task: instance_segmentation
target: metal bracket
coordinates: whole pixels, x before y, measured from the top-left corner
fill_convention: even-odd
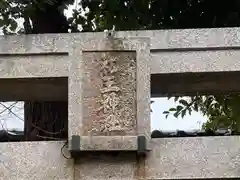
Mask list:
[[[71,146],[70,151],[71,157],[75,158],[76,157],[77,157],[80,151],[80,136],[76,135],[73,135],[70,142],[71,143],[70,148]]]
[[[146,155],[147,151],[148,151],[147,148],[147,141],[145,136],[138,136],[137,139],[137,153],[139,156],[143,156]]]
[[[82,146],[81,141],[82,141],[80,136],[78,135],[73,135],[70,141],[70,147],[69,151],[70,151],[72,157],[78,157],[81,152],[101,152],[111,152],[115,151],[122,152],[136,152],[137,156],[145,156],[149,150],[148,151],[147,145],[147,141],[146,137],[141,135],[142,136],[136,136],[135,139],[137,141],[133,142],[135,145],[134,147],[136,148],[128,149],[116,149],[118,150],[110,149],[95,149],[97,150],[89,149],[81,149]],[[126,138],[128,138],[127,135]]]

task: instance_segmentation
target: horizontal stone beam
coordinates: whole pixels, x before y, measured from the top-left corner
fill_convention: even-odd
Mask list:
[[[175,30],[132,31],[121,31],[116,33],[116,38],[146,37],[150,38],[150,47],[152,58],[149,65],[151,70],[151,74],[170,73],[200,72],[231,71],[239,70],[239,58],[240,40],[238,37],[239,28],[221,28],[217,29],[197,29]],[[51,34],[11,36],[4,36],[0,37],[0,65],[0,69],[12,69],[10,70],[16,74],[3,74],[5,71],[0,72],[0,77],[5,76],[11,78],[14,76],[48,76],[52,73],[52,76],[65,76],[69,74],[68,69],[71,58],[77,58],[72,56],[74,47],[81,47],[93,40],[101,40],[105,39],[105,33],[100,32],[98,33],[84,33],[62,34]],[[22,68],[17,68],[16,65],[20,65]],[[30,72],[37,69],[40,69],[35,72]],[[43,67],[49,69],[44,71]]]
[[[234,50],[230,49],[226,50],[214,50],[214,51],[206,49],[203,51],[181,51],[151,52],[152,58],[150,65],[151,70],[151,74],[171,73],[202,72],[211,72],[232,71],[240,71],[240,50]]]
[[[69,71],[69,66],[70,60],[68,54],[49,53],[43,54],[45,53],[34,54],[28,53],[24,53],[26,54],[8,54],[0,55],[0,79],[3,78],[29,78],[50,77],[68,77]]]
[[[240,67],[240,63],[239,59],[240,55],[240,39],[238,38],[239,28],[217,28],[215,29],[196,29],[174,30],[133,31],[124,31],[116,32],[116,38],[146,37],[150,37],[150,48],[152,57],[149,64],[152,81],[151,89],[151,93],[153,97],[172,95],[184,95],[195,94],[198,92],[202,93],[233,92],[240,91],[240,87],[237,82],[238,80],[237,76],[227,75],[229,71],[239,71]],[[69,77],[70,69],[71,60],[77,58],[74,52],[74,47],[81,47],[85,44],[95,40],[104,40],[106,35],[103,31],[98,33],[84,33],[62,34],[50,34],[11,36],[0,36],[0,78],[25,78],[56,77]],[[223,75],[210,74],[214,72],[217,74],[224,71]],[[192,76],[192,73],[199,73],[199,75]],[[224,86],[225,82],[229,86]],[[214,79],[210,77],[219,77]],[[186,83],[185,78],[189,81]],[[64,87],[59,88],[64,90]],[[63,94],[63,91],[58,94]]]
[[[63,147],[65,142],[41,141],[39,142],[16,142],[0,143],[0,175],[1,179],[9,180],[12,179],[17,179],[21,180],[25,179],[34,180],[43,180],[41,179],[47,180],[60,179],[73,180],[74,178],[73,173],[74,163],[72,159],[66,159],[62,154],[63,152],[66,157],[69,157],[68,151],[64,147],[61,153],[61,148]]]
[[[144,163],[139,161],[134,154],[117,155],[113,156],[105,152],[105,155],[95,156],[90,153],[82,157],[73,165],[73,160],[64,158],[60,151],[65,142],[48,142],[44,141],[38,142],[22,142],[0,143],[0,167],[1,177],[7,180],[17,177],[20,179],[66,179],[73,180],[73,173],[75,168],[75,177],[81,179],[95,179],[99,178],[106,179],[110,177],[117,179],[121,179],[123,177],[127,179],[137,179],[143,176],[146,180],[157,179],[207,179],[216,178],[214,179],[240,178],[240,162],[239,158],[240,140],[240,136],[223,136],[219,137],[201,137],[179,138],[166,138],[152,139],[150,143],[152,149],[145,158]],[[62,149],[65,156],[70,157],[66,147]],[[18,172],[16,175],[16,168],[18,168]]]
[[[202,49],[218,49],[235,48],[239,48],[240,46],[239,32],[239,28],[208,28],[204,29],[182,29],[164,30],[130,31],[121,31],[116,33],[116,37],[150,37],[151,41],[151,50],[157,50],[161,49],[162,51],[167,50],[184,50],[193,49],[197,50]]]
[[[179,138],[170,138],[152,139],[152,150],[147,158],[145,163],[146,173],[146,179],[209,179],[214,178],[218,179],[233,178],[240,178],[240,156],[239,152],[240,146],[240,136],[228,136],[226,137],[222,136],[220,137],[201,137]]]
[[[187,29],[165,30],[158,30],[136,31],[122,31],[116,32],[115,37],[121,38],[138,37],[150,37],[151,41],[151,50],[163,50],[190,49],[203,49],[210,48],[208,49],[229,48],[238,48],[240,45],[239,32],[239,28],[212,28],[210,29]],[[102,39],[107,35],[103,32],[99,32],[97,33],[82,33],[60,34],[45,34],[31,35],[9,36],[0,36],[0,54],[7,53],[22,53],[29,52],[33,53],[46,52],[68,52],[69,47],[73,44],[79,43],[91,39]]]
[[[108,154],[94,157],[91,153],[87,155],[80,158],[75,165],[75,177],[79,179],[106,179],[110,177],[113,179],[127,179],[131,180],[140,179],[150,180],[154,179],[158,180],[165,179],[197,179],[195,180],[204,179],[240,179],[240,161],[239,157],[240,141],[240,136],[222,136],[220,137],[201,137],[179,138],[166,138],[152,139],[151,141],[152,151],[149,152],[145,159],[141,161],[133,155],[128,154],[128,157],[121,155],[112,157]]]

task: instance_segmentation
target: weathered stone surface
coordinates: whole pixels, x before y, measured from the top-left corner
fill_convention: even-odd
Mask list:
[[[104,53],[98,52],[83,52],[84,67],[83,88],[83,135],[136,135],[136,112],[137,108],[136,99],[136,68],[136,53],[132,52],[108,52]]]
[[[66,55],[61,55],[57,54],[47,55],[43,54],[33,55],[26,52],[25,54],[21,55],[1,55],[0,53],[0,78],[17,78],[50,77],[67,77],[69,72],[69,64],[70,62],[68,58],[70,56]]]
[[[146,179],[188,179],[227,178],[240,178],[240,137],[238,136],[220,136],[218,137],[201,137],[179,138],[167,138],[153,139],[151,140],[152,150],[146,160],[145,169],[146,167]]]
[[[71,135],[88,136],[132,136],[143,135],[150,136],[150,108],[149,104],[150,100],[150,75],[147,61],[150,59],[149,43],[147,38],[113,39],[90,39],[84,42],[83,46],[72,51],[71,55],[78,58],[73,60],[70,67],[69,82],[69,137],[71,141]]]
[[[91,154],[85,156],[76,161],[74,172],[75,179],[94,180],[139,180],[138,175],[138,167],[135,155],[127,153],[123,154],[112,156],[108,154],[91,155]]]
[[[181,51],[167,52],[169,51],[163,52],[156,52],[152,53],[151,73],[155,74],[162,73],[174,73],[197,72],[208,72],[231,71],[238,71],[240,68],[239,57],[240,59],[240,50],[208,50],[207,47],[205,51],[193,51],[195,50],[187,51]]]
[[[4,143],[0,143],[0,179],[3,180],[27,180],[25,179],[32,180],[62,180],[60,179],[69,180],[73,180],[73,160],[69,160],[63,157],[61,153],[61,148],[64,144],[64,142],[45,142],[18,142]],[[66,156],[69,156],[65,148],[64,152]]]
[[[239,67],[235,59],[238,59],[238,51],[240,44],[239,35],[238,37],[239,28],[216,28],[212,29],[197,29],[175,30],[136,31],[116,32],[116,38],[149,37],[150,39],[150,47],[153,60],[149,61],[149,64],[151,68],[151,74],[162,73],[179,72],[197,72],[202,71],[206,72],[211,71],[222,71],[235,70]],[[5,77],[30,76],[47,76],[50,72],[57,76],[64,76],[69,73],[68,69],[71,59],[77,58],[73,52],[73,47],[79,46],[84,48],[86,43],[91,44],[90,40],[94,41],[99,40],[99,44],[95,44],[94,49],[98,50],[105,38],[104,33],[80,33],[78,34],[57,34],[18,36],[6,36],[0,37],[0,56],[12,55],[11,59],[19,56],[20,55],[26,56],[28,54],[34,55],[35,63],[28,63],[29,59],[23,62],[19,58],[19,68],[14,66],[13,70],[17,73],[13,74],[5,74]],[[1,65],[5,72],[16,60],[11,60],[9,65],[7,60],[3,60]],[[48,61],[43,60],[47,57],[41,55],[46,54],[50,54],[51,52],[54,56],[48,58],[58,60],[60,61],[51,65],[52,60]],[[22,63],[26,65],[26,67],[30,66],[37,71],[27,72],[20,67]],[[42,69],[41,63],[45,66],[49,68],[48,71]],[[84,49],[88,50],[91,45],[90,45]],[[59,60],[65,57],[63,62]],[[26,57],[22,57],[23,59],[27,59]],[[176,66],[180,66],[180,68],[176,68]],[[69,55],[60,54],[65,53]],[[41,62],[39,60],[38,62],[40,56]]]
[[[115,35],[116,38],[120,38],[145,37],[149,37],[151,42],[150,49],[155,50],[177,49],[204,48],[226,48],[239,47],[240,43],[239,32],[239,28],[220,28],[198,29],[185,29],[163,30],[132,31],[124,31],[116,32]],[[83,33],[61,34],[40,34],[36,35],[4,36],[0,36],[0,53],[23,53],[30,52],[28,53],[53,52],[68,52],[68,51],[72,44],[77,44],[86,41],[90,39],[101,39],[105,38],[106,33],[102,32],[96,33]]]
[[[81,136],[80,147],[81,151],[85,151],[83,150],[89,151],[93,150],[94,151],[104,151],[102,150],[117,151],[125,150],[132,151],[136,151],[138,146],[137,141],[137,137],[135,136]]]
[[[222,28],[218,29],[200,29],[148,31],[116,32],[116,38],[124,37],[121,44],[113,44],[105,39],[103,33],[56,34],[0,37],[0,78],[39,77],[53,76],[57,77],[68,76],[69,80],[69,136],[76,134],[82,135],[86,120],[82,116],[85,112],[82,103],[84,99],[84,76],[88,75],[83,73],[84,65],[85,53],[89,53],[93,56],[101,57],[105,52],[115,50],[122,51],[126,50],[129,52],[120,52],[136,60],[136,98],[137,110],[136,114],[137,124],[136,128],[138,134],[148,134],[150,130],[149,107],[149,99],[150,75],[160,74],[194,72],[239,71],[239,49],[240,45],[239,28]],[[32,143],[8,143],[0,144],[0,179],[16,179],[17,174],[19,179],[73,179],[73,170],[76,179],[137,179],[136,171],[140,172],[138,167],[139,163],[135,158],[127,156],[118,158],[110,156],[90,157],[84,157],[78,161],[74,168],[60,154],[61,143],[39,142]],[[239,137],[200,137],[202,138],[158,139],[152,140],[153,148],[146,160],[146,167],[140,170],[147,169],[146,178],[152,179],[211,178],[219,178],[240,177],[239,162]],[[232,87],[236,90],[240,89],[237,85],[238,80],[236,77],[231,85],[228,84],[234,75],[225,79],[221,79],[222,84],[226,81],[225,87]],[[209,89],[206,85],[199,84],[193,88],[195,82],[190,86],[181,89],[182,94],[186,90]],[[170,86],[156,81],[160,85],[159,90],[162,86],[169,91],[176,90],[185,83]],[[141,43],[139,39],[129,40],[134,36],[143,37],[150,37],[150,48],[145,41]],[[212,91],[219,89],[219,78],[215,80],[209,81]],[[148,53],[151,48],[151,61]],[[93,53],[87,51],[102,51]]]
[[[239,55],[238,51],[240,46],[239,32],[239,28],[216,28],[212,29],[197,29],[169,30],[139,31],[132,31],[116,32],[116,38],[125,38],[125,44],[118,44],[118,49],[126,47],[126,42],[135,45],[134,40],[128,41],[128,38],[139,37],[149,37],[150,41],[150,46],[152,59],[148,63],[153,78],[155,74],[166,73],[202,72],[223,71],[237,71],[239,67],[238,59]],[[43,77],[56,76],[69,76],[71,79],[73,75],[70,72],[72,61],[79,58],[79,54],[73,50],[77,48],[87,50],[100,50],[104,44],[113,49],[110,42],[106,43],[105,35],[102,31],[98,33],[85,33],[63,34],[48,34],[12,36],[0,36],[0,70],[1,78],[37,77]],[[162,83],[158,83],[159,87],[152,85],[152,89],[157,90],[162,87]],[[235,83],[231,83],[230,87],[234,86],[234,91],[240,89]],[[94,43],[94,47],[92,46],[94,41],[99,41],[99,43]],[[66,90],[63,88],[59,88],[59,91]],[[193,82],[190,86],[196,86]],[[217,87],[213,89],[222,89]],[[156,96],[156,92],[152,95]],[[230,82],[230,79],[225,80]],[[64,92],[60,93],[58,94],[64,94]]]

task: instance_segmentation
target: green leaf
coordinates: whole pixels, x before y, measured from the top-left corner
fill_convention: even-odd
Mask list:
[[[8,5],[6,1],[2,0],[0,2],[0,10],[4,10],[4,9],[8,8]]]
[[[176,112],[173,114],[176,119],[179,115],[179,112]]]
[[[164,111],[163,114],[169,114],[169,112],[168,111]]]
[[[189,106],[189,103],[185,100],[181,99],[179,102],[179,103],[184,105],[185,106]]]
[[[184,109],[181,113],[181,117],[183,118],[186,114],[186,110],[188,109]]]
[[[198,105],[195,101],[193,108],[197,113],[198,111]]]
[[[167,98],[169,101],[172,97],[173,96],[168,96]]]
[[[189,115],[191,115],[192,109],[190,108],[188,108]]]
[[[177,109],[175,108],[170,108],[169,111],[177,111]]]
[[[184,107],[179,105],[176,107],[177,111],[181,111]]]
[[[1,27],[5,25],[5,21],[2,19],[0,19],[0,27]]]
[[[17,27],[18,24],[17,23],[15,20],[11,19],[9,30],[10,29],[11,31],[15,31]]]
[[[175,102],[177,102],[179,98],[177,95],[174,99]]]

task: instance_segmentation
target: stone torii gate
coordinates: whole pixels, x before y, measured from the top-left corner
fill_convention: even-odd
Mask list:
[[[164,138],[158,139],[150,139],[150,96],[155,97],[170,95],[190,95],[200,92],[207,94],[209,93],[238,92],[240,88],[238,81],[240,80],[240,50],[239,28],[224,28],[220,29],[199,29],[152,31],[136,31],[116,32],[114,37],[106,37],[104,33],[51,34],[19,36],[0,36],[0,100],[4,101],[21,100],[59,100],[68,99],[68,148],[64,150],[71,155],[73,159],[67,159],[62,156],[61,149],[65,141],[10,142],[0,143],[0,179],[43,179],[70,180],[81,179],[112,180],[165,179],[240,178],[240,136],[218,137]],[[67,86],[60,78],[67,78],[68,84]],[[45,78],[53,78],[57,81],[43,80]],[[28,79],[24,84],[18,79]]]

